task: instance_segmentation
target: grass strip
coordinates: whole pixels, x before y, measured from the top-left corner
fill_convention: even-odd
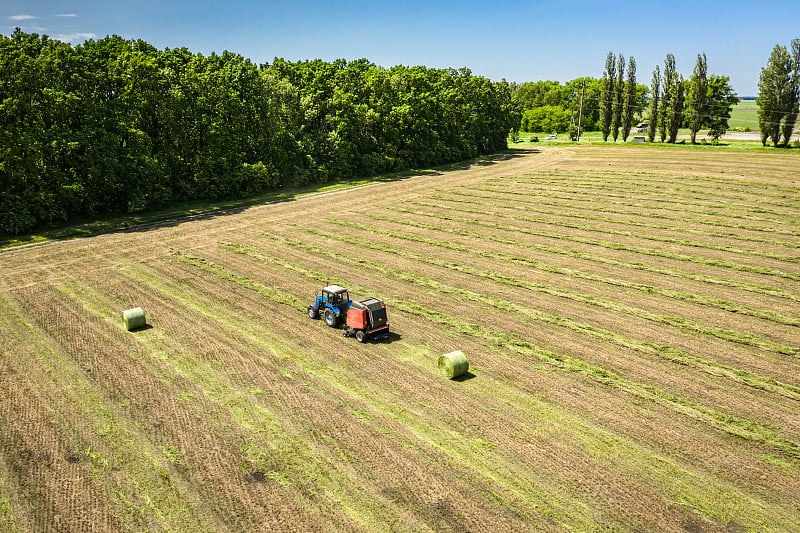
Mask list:
[[[488,222],[484,220],[446,214],[426,212],[397,207],[388,207],[387,209],[400,213],[455,222],[462,224],[474,225],[564,241],[569,241],[601,247],[606,249],[630,252],[638,254],[666,258],[684,262],[688,262],[738,271],[760,274],[794,280],[800,280],[800,272],[786,272],[770,268],[751,265],[693,255],[679,254],[655,248],[650,248],[628,245],[616,242],[569,235],[532,229],[515,225]],[[522,219],[511,215],[496,214],[500,218],[516,220]],[[408,203],[425,207],[440,207],[435,205],[426,205],[422,202],[412,201]],[[374,217],[378,215],[369,212],[366,216]]]
[[[188,352],[185,345],[160,328],[153,328],[144,335],[138,335],[134,338],[147,349],[153,357],[163,362],[178,376],[195,386],[206,399],[228,413],[237,426],[249,434],[249,438],[240,450],[243,469],[255,471],[283,486],[295,487],[313,502],[319,499],[318,490],[322,489],[336,508],[349,509],[351,518],[367,529],[372,529],[379,523],[394,523],[399,517],[382,502],[378,502],[344,471],[331,469],[329,459],[309,445],[302,437],[286,428],[276,414],[262,403],[264,399],[249,389],[241,389],[230,382],[228,368],[221,372],[215,361],[205,361]],[[172,256],[174,260],[200,269],[222,280],[228,281],[252,291],[278,304],[287,304],[291,299],[280,291],[264,291],[264,287],[200,257],[173,251]],[[186,297],[165,289],[162,281],[138,267],[126,264],[125,273],[137,282],[163,293],[220,324],[230,322],[223,311],[211,313],[209,309]],[[109,321],[113,314],[112,310],[103,308],[97,311]],[[275,346],[259,343],[260,347],[272,352]],[[232,334],[228,342],[237,342]]]
[[[66,433],[72,433],[75,429],[68,425],[71,418],[79,419],[93,430],[91,435],[79,435],[80,440],[87,439],[81,454],[90,461],[93,482],[103,488],[122,516],[130,524],[141,524],[145,516],[151,525],[155,523],[166,530],[175,531],[187,528],[196,531],[209,531],[213,529],[194,505],[192,498],[177,485],[161,474],[170,469],[156,448],[126,422],[98,391],[96,385],[90,382],[82,371],[69,360],[63,351],[47,341],[48,334],[16,314],[14,329],[30,331],[29,339],[35,345],[36,363],[42,376],[49,376],[50,383],[46,383],[63,396],[70,414],[59,417]],[[89,312],[96,312],[97,308],[78,287],[61,284],[56,289]],[[20,374],[31,371],[31,362],[27,361],[19,369]],[[121,480],[119,471],[126,473]]]
[[[23,531],[17,522],[12,505],[9,499],[3,495],[7,491],[3,477],[0,477],[0,530],[9,533],[20,533]]]
[[[782,438],[775,430],[774,426],[769,427],[707,407],[669,393],[656,387],[627,380],[613,372],[599,366],[591,364],[577,358],[543,349],[524,339],[515,335],[498,331],[479,324],[466,322],[462,319],[409,302],[394,302],[394,306],[403,311],[448,327],[461,334],[482,339],[526,357],[530,357],[564,371],[580,373],[599,383],[611,386],[641,399],[651,401],[675,412],[704,423],[729,434],[765,445],[778,452],[800,460],[800,445],[792,441]]]
[[[678,316],[653,313],[644,309],[618,303],[614,301],[556,288],[549,285],[522,281],[492,273],[487,273],[483,276],[498,281],[503,280],[502,283],[565,298],[590,305],[635,316],[653,322],[669,325],[674,327],[773,352],[792,356],[800,354],[800,347],[781,344],[751,333],[714,327],[705,326],[693,320]],[[399,232],[381,231],[381,234],[414,242],[419,242],[451,250],[464,252],[473,255],[506,261],[527,266],[536,266],[530,260],[502,253],[473,248],[447,241],[431,240]],[[375,233],[375,228],[349,221],[329,219],[330,222]],[[337,238],[336,233],[307,229],[307,231],[331,238]],[[437,259],[428,257],[428,262],[436,264]],[[458,269],[459,265],[451,264],[450,269]],[[364,246],[370,245],[370,241],[362,241]]]
[[[526,215],[513,214],[495,211],[488,211],[485,207],[481,209],[472,209],[460,208],[457,212],[481,215],[487,215],[499,218],[510,218],[517,221],[522,221],[545,225],[579,230],[622,237],[628,237],[670,244],[675,244],[683,246],[745,255],[749,255],[793,263],[800,262],[800,256],[794,256],[766,251],[725,245],[720,245],[685,239],[653,235],[637,232],[618,230],[556,220],[551,218]],[[416,200],[409,203],[423,207],[436,208],[442,208],[442,204]],[[531,212],[530,205],[524,209],[509,208],[518,211]]]
[[[795,301],[800,301],[800,293],[764,285],[733,280],[704,275],[688,271],[661,268],[646,263],[621,260],[605,256],[536,243],[525,242],[499,236],[493,233],[478,232],[457,227],[450,227],[417,221],[416,217],[412,220],[399,218],[381,214],[367,213],[365,216],[375,219],[423,229],[427,229],[484,240],[489,240],[558,255],[563,255],[593,262],[653,273],[716,285],[726,286],[766,295],[784,298]],[[500,225],[494,225],[489,229],[501,229]],[[476,226],[481,227],[481,224],[475,223]]]
[[[618,278],[613,278],[579,270],[554,266],[534,259],[525,259],[527,265],[546,272],[599,282],[610,285],[633,289],[650,294],[659,294],[669,298],[680,300],[711,307],[742,315],[751,316],[784,325],[800,326],[800,318],[790,317],[774,311],[756,308],[717,298],[712,298],[686,292],[673,290],[650,285],[637,283]],[[440,225],[426,224],[417,224],[418,227],[465,236],[482,240],[489,240],[522,248],[532,248],[550,252],[552,247],[543,247],[525,242],[499,236],[455,228],[447,228]],[[370,215],[374,218],[387,221],[406,224],[403,220],[383,215]],[[556,249],[557,252],[567,252],[562,249]],[[506,256],[505,260],[511,260],[510,256]]]
[[[599,198],[608,199],[615,203],[629,201],[632,195],[636,196],[637,200],[642,202],[653,201],[658,205],[667,204],[681,205],[680,210],[698,214],[704,214],[744,220],[748,220],[793,226],[798,226],[800,223],[787,216],[787,212],[735,202],[695,202],[683,197],[675,199],[674,195],[664,194],[648,194],[648,191],[632,189],[627,192],[616,183],[608,187],[601,187],[585,188],[596,202]],[[582,187],[578,186],[573,187],[571,179],[568,186],[546,189],[556,193],[565,193],[575,197],[581,193],[576,191]],[[774,215],[779,218],[757,216],[761,214]],[[713,210],[690,209],[689,207],[709,208]],[[742,214],[743,211],[756,214]],[[679,210],[675,208],[662,207],[667,209]],[[729,210],[721,214],[720,210]],[[541,189],[536,189],[538,194]],[[732,213],[730,209],[736,209]],[[624,181],[621,177],[619,181]]]
[[[745,522],[753,522],[761,525],[772,523],[770,519],[748,507],[748,511],[741,511],[742,496],[733,494],[732,490],[717,485],[713,489],[715,494],[727,494],[724,501],[730,503],[720,507],[721,502],[715,499],[707,500],[705,496],[710,488],[708,478],[703,476],[698,477],[678,467],[666,459],[658,457],[651,463],[643,459],[637,461],[641,466],[641,471],[635,474],[652,476],[655,483],[666,484],[665,492],[672,494],[674,499],[699,510],[704,514],[719,519],[732,516],[746,516]],[[713,421],[713,425],[741,438],[762,442],[761,429],[766,430],[763,442],[772,443],[783,449],[794,450],[793,456],[797,458],[798,446],[790,441],[784,441],[772,431],[774,426],[763,428],[751,422],[711,410],[700,408],[699,414],[689,409],[693,404],[672,396],[663,397],[656,389],[645,387],[644,391],[640,391],[636,396],[647,397],[655,391],[659,403],[668,407],[676,403],[680,406],[679,413],[702,421],[707,416]],[[481,326],[464,324],[459,320],[409,302],[389,299],[388,303],[394,308],[428,318],[435,315],[438,323],[452,326],[460,331],[482,338],[491,338],[499,348],[507,347],[506,337],[491,337]],[[305,275],[309,272],[305,266],[292,263],[250,246],[229,242],[221,242],[221,246],[237,253],[249,256],[259,264],[275,263]],[[588,449],[597,448],[598,444],[605,445],[612,441],[621,446],[622,442],[615,436],[598,437],[596,433],[603,431],[581,423],[581,437]],[[372,266],[387,274],[401,274],[402,271],[335,253],[330,253],[331,258],[367,266]],[[299,244],[301,248],[312,253],[322,253],[322,249],[309,244],[268,234],[263,235],[271,241],[289,244]],[[589,367],[577,369],[563,361],[558,355],[542,359],[547,363],[560,367],[567,371],[582,371]],[[600,368],[592,373],[595,381],[614,386],[613,375]],[[630,457],[642,458],[650,453],[637,449],[624,454],[625,459],[621,466],[630,468]],[[517,396],[508,403],[519,409],[533,399],[527,394],[522,397]],[[413,274],[410,280],[416,284],[423,280]],[[492,388],[490,395],[495,400],[499,391]],[[759,508],[759,504],[746,499],[749,506],[754,505]],[[744,430],[753,427],[759,428],[755,433]],[[389,406],[394,406],[396,399],[389,398]],[[617,388],[631,392],[630,386]],[[603,451],[602,457],[608,461],[608,455]],[[557,418],[563,423],[563,412]],[[424,427],[429,429],[430,423],[424,422]],[[360,395],[365,392],[360,389],[355,390]],[[534,411],[540,411],[543,406],[539,405]],[[564,439],[564,433],[560,430],[559,435]],[[568,433],[575,430],[570,426]],[[375,397],[367,395],[370,401]],[[551,516],[549,512],[545,512],[545,516]],[[659,477],[658,472],[665,472]],[[364,289],[353,286],[358,290]]]
[[[475,472],[488,484],[503,489],[501,499],[516,513],[526,517],[531,509],[573,528],[584,529],[592,524],[590,511],[575,498],[564,499],[563,487],[542,488],[520,476],[518,466],[494,451],[476,447],[457,432],[431,424],[430,412],[416,413],[398,405],[396,396],[376,388],[365,390],[363,382],[357,382],[344,370],[332,367],[305,355],[310,347],[283,346],[285,341],[265,338],[262,330],[255,331],[244,321],[237,321],[232,327],[255,345],[271,349],[279,358],[289,358],[297,363],[306,374],[324,379],[332,386],[366,404],[377,414],[402,422],[417,440],[434,448],[465,468]],[[202,269],[207,272],[271,299],[269,295],[259,291],[257,286],[242,276],[234,275],[208,261],[185,260],[188,254],[173,254],[176,260]],[[185,305],[200,312],[216,322],[228,324],[235,318],[229,312],[200,306],[196,301],[170,291],[171,296],[178,299]],[[358,510],[359,521],[371,529],[377,527],[373,519],[368,518],[370,514],[381,516],[361,500],[356,500],[350,492],[356,489],[338,489],[348,492],[339,499]],[[275,263],[313,279],[320,279],[320,273],[279,259]],[[316,462],[312,462],[307,469],[316,481],[325,480],[328,475],[318,471]],[[161,285],[160,280],[137,274],[137,280],[151,284],[155,288]],[[234,251],[243,249],[232,243],[222,243],[223,248]],[[289,461],[308,462],[302,452]],[[348,287],[357,292],[364,292],[365,288],[351,283]],[[329,278],[332,283],[343,283],[347,281],[333,276]],[[380,523],[392,523],[391,517],[382,516]]]
[[[646,217],[652,219],[722,228],[733,230],[741,230],[793,237],[797,236],[797,230],[764,225],[743,224],[739,221],[733,222],[726,222],[715,218],[713,214],[703,213],[693,213],[697,216],[689,216],[692,211],[682,211],[676,208],[664,207],[663,209],[657,205],[645,205],[627,202],[604,203],[592,198],[579,198],[569,194],[561,195],[543,193],[538,190],[533,190],[528,194],[536,198],[535,206],[545,206],[561,208],[566,204],[572,208],[583,208],[590,209],[595,212],[621,215]],[[465,187],[463,195],[479,198],[485,196],[496,201],[499,197],[465,192],[471,188]]]
[[[174,259],[183,263],[195,266],[214,274],[223,279],[227,280],[255,291],[267,298],[276,302],[298,308],[304,307],[304,303],[294,296],[273,287],[269,287],[251,280],[250,279],[236,274],[224,267],[199,256],[194,255],[175,250],[171,253]]]
[[[654,386],[632,382],[603,367],[589,363],[578,358],[544,349],[519,336],[476,323],[467,322],[461,317],[454,317],[446,313],[426,307],[414,302],[396,299],[387,300],[387,303],[399,310],[450,328],[455,332],[486,341],[494,345],[518,354],[535,359],[563,371],[580,373],[599,383],[605,384],[629,393],[636,397],[662,405],[678,413],[703,422],[729,434],[766,445],[775,451],[800,460],[800,445],[792,441],[782,438],[775,430],[780,428],[763,426],[754,422],[709,408],[671,394]]]
[[[553,192],[548,189],[534,188],[527,191],[517,191],[521,195],[536,198],[536,205],[546,205],[559,207],[563,205],[562,201],[568,202],[570,206],[574,207],[578,204],[583,204],[595,211],[627,215],[636,215],[641,216],[643,208],[652,211],[646,213],[646,217],[687,223],[687,222],[711,226],[764,232],[774,234],[797,236],[797,230],[793,228],[785,228],[777,227],[773,222],[769,225],[742,225],[741,220],[734,215],[722,214],[714,212],[685,209],[659,204],[649,204],[620,200],[612,202],[603,202],[596,198],[579,196],[571,190],[560,190]],[[509,193],[510,189],[507,183],[500,190],[484,187],[500,194]],[[717,220],[720,216],[739,220],[735,223]],[[464,191],[479,189],[474,186],[465,186]],[[480,197],[480,194],[472,193],[472,196]],[[488,198],[497,199],[496,195]],[[460,191],[450,191],[456,193]]]
[[[300,241],[270,236],[282,244],[306,251],[316,256],[328,257],[339,263],[349,263],[378,272],[394,279],[401,279],[436,291],[442,294],[453,295],[509,312],[509,317],[524,317],[521,321],[534,320],[563,327],[572,331],[609,342],[637,352],[669,361],[676,364],[688,366],[715,377],[722,377],[756,389],[772,392],[791,399],[800,400],[800,388],[777,380],[691,355],[675,348],[630,338],[605,329],[547,313],[511,302],[438,282],[430,278],[385,265],[328,250]],[[347,236],[346,241],[356,245],[390,253],[427,264],[433,264],[502,283],[494,274],[409,252],[403,251]],[[252,247],[240,245],[225,244],[231,249],[262,261],[285,263]],[[519,281],[506,279],[512,286],[520,286]],[[321,233],[309,228],[300,228],[314,234]],[[330,234],[321,232],[325,238],[336,238]]]
[[[655,181],[638,172],[633,176],[627,173],[615,172],[606,174],[591,173],[578,175],[565,173],[555,173],[562,177],[555,180],[549,172],[547,176],[527,174],[523,177],[501,178],[489,178],[486,183],[504,186],[510,183],[523,187],[533,185],[540,187],[554,186],[563,187],[565,178],[569,178],[569,189],[574,190],[608,190],[626,192],[629,196],[651,194],[660,200],[663,197],[698,200],[702,198],[715,205],[721,203],[749,209],[756,213],[784,214],[780,211],[765,211],[764,206],[796,209],[800,201],[800,197],[788,194],[773,195],[775,188],[762,188],[755,197],[752,190],[725,187],[729,185],[707,188],[693,188],[680,185],[681,181]],[[696,176],[681,176],[681,180],[685,180],[695,184],[703,178]],[[708,205],[704,201],[692,205]]]
[[[684,226],[678,227],[674,224],[660,224],[627,218],[623,220],[606,216],[597,215],[598,212],[615,212],[611,210],[600,209],[589,212],[559,209],[545,209],[545,205],[564,207],[559,204],[550,204],[544,203],[537,197],[535,213],[578,220],[594,221],[660,230],[678,231],[696,235],[745,241],[791,248],[800,248],[800,243],[787,241],[742,235],[734,231],[716,231],[700,230]],[[447,202],[460,205],[487,206],[518,211],[531,212],[531,200],[511,200],[504,196],[499,197],[490,195],[470,193],[467,189],[476,190],[472,188],[465,188],[464,190],[452,191],[448,194],[440,193],[428,195],[426,198],[440,202]],[[498,194],[519,195],[528,198],[529,194],[516,191],[497,191]],[[571,226],[564,226],[586,229],[586,225],[575,224]],[[543,223],[553,223],[560,225],[551,219],[542,219]],[[672,220],[686,223],[685,219],[676,218]],[[636,233],[629,232],[633,235],[643,235]],[[512,204],[519,204],[523,207],[518,207]],[[596,228],[591,226],[592,232]]]

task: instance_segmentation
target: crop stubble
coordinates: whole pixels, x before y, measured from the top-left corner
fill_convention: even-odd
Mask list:
[[[1,427],[0,502],[12,511],[0,514],[12,527],[51,530],[175,529],[190,515],[197,529],[586,529],[785,529],[797,526],[800,447],[798,356],[797,250],[800,185],[771,157],[749,154],[747,160],[693,152],[676,161],[673,152],[581,147],[519,154],[482,165],[250,209],[238,214],[17,250],[0,255],[3,311],[2,413],[15,422]],[[305,317],[304,304],[325,281],[343,283],[357,296],[375,295],[388,301],[394,335],[389,342],[361,345]],[[457,348],[469,353],[473,376],[458,383],[440,379],[434,366],[437,356]],[[142,305],[153,328],[131,334],[118,321],[119,309]],[[57,379],[30,356],[46,346],[65,369]],[[68,477],[76,490],[56,489]],[[91,391],[89,404],[75,390]]]

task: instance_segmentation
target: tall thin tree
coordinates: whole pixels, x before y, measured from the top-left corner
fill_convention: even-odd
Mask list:
[[[659,65],[656,65],[653,74],[651,82],[651,99],[649,116],[647,134],[649,142],[654,142],[658,124],[660,108],[659,110],[659,104],[661,97],[661,74]]]
[[[612,119],[612,105],[614,93],[614,86],[616,75],[615,59],[613,52],[608,52],[606,60],[605,69],[602,79],[601,91],[599,103],[600,111],[600,126],[603,140],[607,141],[610,132]]]
[[[635,59],[632,55],[628,60],[627,75],[625,86],[625,92],[623,102],[622,129],[622,134],[623,142],[626,141],[633,123],[633,117],[635,112],[636,88],[636,63]]]
[[[671,89],[674,85],[677,76],[674,56],[669,52],[665,58],[662,82],[662,91],[663,97],[661,106],[659,112],[659,135],[662,143],[667,140],[668,129],[670,122],[670,114],[674,109],[674,104],[673,93]]]
[[[691,143],[695,145],[697,132],[701,129],[706,119],[706,110],[708,93],[707,64],[706,53],[698,54],[696,64],[691,78],[688,85],[688,91],[686,97],[686,114],[688,126],[690,130]]]
[[[668,111],[669,122],[668,123],[669,143],[676,143],[678,132],[683,122],[683,114],[685,99],[685,83],[682,74],[676,74],[674,83],[670,90],[670,108]]]
[[[611,133],[615,143],[618,137],[621,123],[623,107],[624,80],[625,60],[624,56],[620,53],[617,60],[616,73],[616,77],[614,85],[614,92],[612,106]]]

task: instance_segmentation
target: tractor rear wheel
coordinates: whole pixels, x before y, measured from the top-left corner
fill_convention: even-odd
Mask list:
[[[326,309],[324,313],[324,320],[326,324],[330,327],[335,327],[337,322],[337,319],[335,313],[330,309]]]
[[[365,342],[366,338],[366,336],[364,332],[359,330],[355,333],[355,337],[357,341],[361,343]]]

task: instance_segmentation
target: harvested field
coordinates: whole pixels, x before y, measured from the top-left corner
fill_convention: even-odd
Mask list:
[[[0,531],[524,531],[528,530],[787,531],[800,530],[800,159],[793,152],[579,146],[518,152],[472,166],[246,209],[242,212],[0,252]],[[306,305],[326,282],[344,285],[356,299],[373,295],[387,302],[393,334],[386,341],[361,343],[306,317]],[[469,357],[469,374],[449,381],[437,369],[438,356],[458,349]],[[148,326],[129,333],[119,313],[136,306],[145,310]]]

